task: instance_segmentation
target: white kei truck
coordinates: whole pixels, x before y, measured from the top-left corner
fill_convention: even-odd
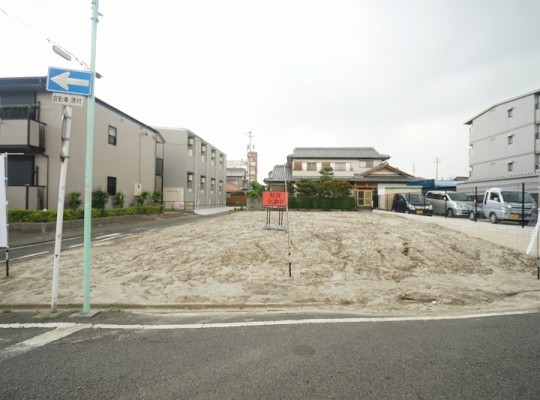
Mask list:
[[[511,221],[520,222],[525,226],[531,221],[536,221],[538,212],[536,203],[530,193],[525,191],[512,189],[490,188],[485,192],[482,204],[476,204],[476,213],[473,209],[470,214],[470,219],[475,221],[478,217],[488,219],[491,223],[496,224],[502,221]]]

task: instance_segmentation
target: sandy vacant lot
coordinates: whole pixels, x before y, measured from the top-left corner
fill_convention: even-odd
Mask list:
[[[368,212],[290,212],[283,220],[289,231],[263,229],[266,223],[266,212],[233,212],[221,217],[95,244],[92,249],[91,296],[92,307],[161,305],[169,307],[204,306],[266,306],[273,309],[292,306],[328,308],[370,314],[457,313],[479,311],[536,308],[540,306],[540,283],[536,278],[535,258],[431,224],[424,224],[392,214],[376,214]],[[1,278],[0,305],[32,304],[50,305],[53,259],[52,255],[12,263],[10,278]],[[61,253],[60,287],[58,301],[60,307],[82,304],[83,248],[78,248]],[[272,224],[277,226],[279,214],[275,210],[272,214]],[[289,258],[293,275],[289,278]]]

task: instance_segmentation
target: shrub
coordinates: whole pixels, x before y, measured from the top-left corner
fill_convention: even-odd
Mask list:
[[[153,203],[155,204],[163,202],[162,201],[162,196],[161,192],[157,191],[153,191],[151,196],[152,202]]]
[[[107,209],[103,211],[96,209],[92,209],[92,218],[106,217],[110,217],[126,215],[157,214],[163,213],[164,209],[163,205],[157,205],[155,206],[141,206],[122,208]],[[9,222],[55,222],[57,218],[57,214],[56,210],[45,211],[27,210],[19,210],[8,210],[8,218]],[[64,220],[69,220],[84,219],[84,210],[72,210],[68,209],[64,211]]]
[[[139,196],[135,196],[135,200],[137,205],[139,206],[143,206],[147,199],[149,198],[150,194],[148,191],[143,191]]]
[[[109,196],[109,194],[105,191],[104,191],[100,188],[92,192],[92,208],[100,210],[103,215]]]
[[[114,195],[113,200],[113,205],[118,208],[123,208],[125,203],[125,195],[120,191],[119,191]]]
[[[67,204],[69,209],[73,210],[77,210],[82,203],[81,198],[81,193],[79,192],[71,192],[69,193],[68,194],[68,199]]]

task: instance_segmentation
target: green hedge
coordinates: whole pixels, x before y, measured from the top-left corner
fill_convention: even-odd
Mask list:
[[[334,209],[345,210],[351,210],[356,208],[354,197],[347,197],[335,198],[311,196],[310,197],[302,196],[289,196],[288,205],[290,209],[315,209],[330,210]]]
[[[98,209],[92,209],[92,218],[121,216],[124,215],[138,215],[159,214],[163,213],[164,208],[162,204],[157,206],[138,206],[122,208],[113,208],[102,211]],[[8,222],[56,222],[57,216],[57,210],[52,210],[44,211],[13,209],[15,210],[8,210]],[[66,209],[64,212],[64,220],[75,220],[84,218],[84,210],[76,209],[78,210]]]

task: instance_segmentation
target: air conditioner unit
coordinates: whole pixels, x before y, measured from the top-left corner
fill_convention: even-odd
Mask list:
[[[189,138],[188,141],[188,145],[193,146],[194,142],[193,138]]]
[[[202,146],[201,148],[201,152],[205,152],[206,150],[206,146]]]
[[[193,181],[193,175],[188,175],[187,178],[188,181]]]
[[[205,178],[203,177],[201,177],[201,183],[205,183]]]

